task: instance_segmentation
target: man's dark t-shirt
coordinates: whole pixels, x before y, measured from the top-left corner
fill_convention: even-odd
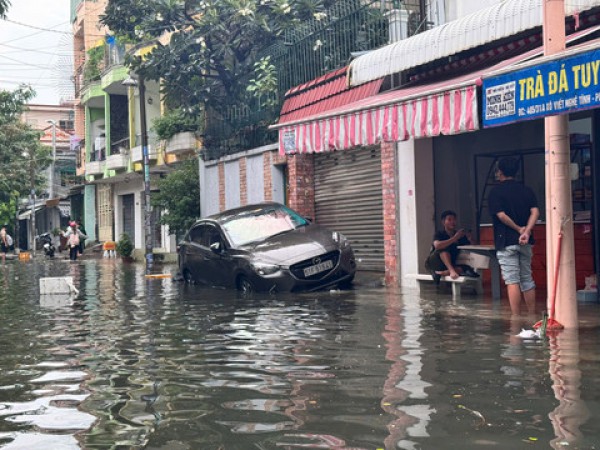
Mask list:
[[[442,250],[449,253],[451,257],[451,260],[454,265],[458,256],[459,251],[458,246],[466,245],[470,245],[470,241],[468,240],[466,236],[464,236],[454,243]],[[444,241],[449,239],[452,237],[444,230],[438,230],[433,237],[433,241]]]
[[[493,220],[495,246],[497,250],[501,250],[511,245],[519,245],[519,233],[501,222],[497,217],[497,213],[503,212],[508,216],[519,226],[526,226],[531,213],[531,208],[538,207],[537,200],[532,190],[529,187],[510,179],[502,182],[490,191],[489,200],[489,210]],[[529,244],[534,244],[533,233],[532,233],[529,240]]]

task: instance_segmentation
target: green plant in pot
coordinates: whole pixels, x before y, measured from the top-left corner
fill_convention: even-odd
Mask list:
[[[125,260],[132,260],[132,255],[134,248],[133,243],[127,233],[123,233],[117,243],[116,248],[117,253]]]

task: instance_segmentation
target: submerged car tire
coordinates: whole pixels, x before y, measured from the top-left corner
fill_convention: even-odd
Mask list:
[[[189,270],[187,269],[188,268],[184,269],[182,274],[183,276],[184,281],[189,284],[195,284],[195,282],[194,278]]]
[[[255,292],[256,290],[254,285],[248,278],[244,276],[240,276],[238,279],[237,283],[237,287],[240,292],[245,295],[251,294]]]

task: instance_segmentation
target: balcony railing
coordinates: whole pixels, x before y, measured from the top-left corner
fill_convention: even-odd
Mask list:
[[[143,162],[143,156],[142,145],[135,146],[131,150],[131,161],[134,163],[138,163]],[[158,146],[156,143],[148,144],[148,152],[149,160],[153,161],[158,158]]]
[[[104,171],[105,165],[105,161],[91,161],[86,163],[85,172],[86,176],[91,175],[98,175],[103,173]]]
[[[165,149],[166,153],[176,155],[193,152],[197,150],[199,146],[198,141],[194,132],[182,132],[176,134],[167,140]]]
[[[124,154],[128,152],[130,147],[130,140],[128,137],[116,141],[112,143],[111,144],[110,154],[112,155],[117,154]]]

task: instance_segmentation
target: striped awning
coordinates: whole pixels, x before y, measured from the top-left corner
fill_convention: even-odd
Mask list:
[[[343,150],[351,147],[372,145],[388,141],[400,141],[416,138],[455,134],[479,129],[479,119],[476,87],[481,79],[477,77],[469,76],[457,85],[458,79],[387,92],[297,121],[281,123],[272,128],[279,128],[279,148],[281,154]]]
[[[542,55],[543,51],[542,46],[506,59],[490,67],[478,69],[470,73],[445,80],[386,92],[368,97],[345,105],[293,120],[286,120],[283,116],[279,123],[270,127],[279,130],[279,149],[281,154],[320,152],[345,149],[357,146],[375,145],[384,142],[404,141],[413,138],[435,137],[441,135],[452,135],[479,129],[479,109],[477,97],[477,87],[481,85],[482,77],[510,68]],[[596,26],[567,36],[567,43],[571,44],[596,32],[600,26]]]

